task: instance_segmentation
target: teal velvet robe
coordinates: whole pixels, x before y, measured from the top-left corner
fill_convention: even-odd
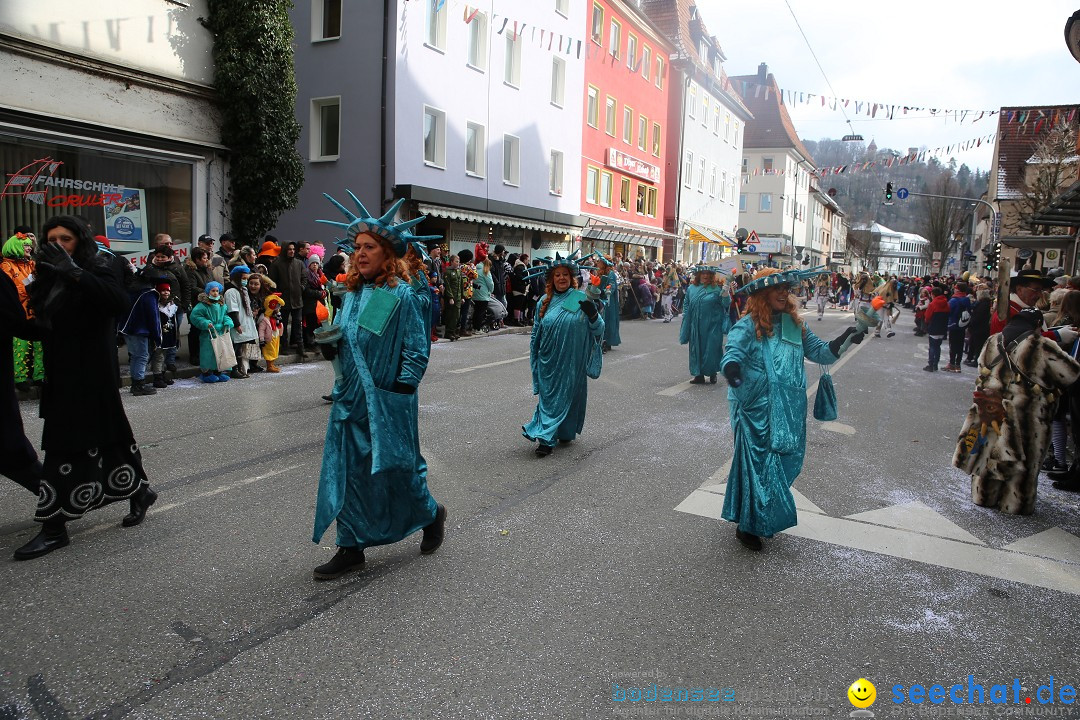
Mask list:
[[[537,304],[530,346],[530,358],[533,394],[539,397],[532,421],[523,427],[524,437],[552,447],[560,440],[573,440],[583,429],[587,400],[587,377],[598,378],[602,368],[602,342],[606,323],[600,314],[592,323],[581,309],[571,311],[561,306],[572,290],[554,295],[542,319],[540,315],[543,297]]]
[[[774,336],[761,340],[757,339],[753,320],[748,314],[734,324],[728,336],[722,367],[733,361],[740,364],[744,381],[739,388],[728,388],[731,423],[734,433],[734,456],[729,474],[722,517],[738,524],[742,531],[766,538],[797,524],[796,508],[790,487],[801,471],[805,453],[806,385],[803,357],[825,366],[837,361],[826,342],[820,339],[804,324],[802,332],[786,313],[782,320],[774,314]],[[770,384],[764,363],[763,346],[769,344],[776,381],[789,387],[791,397],[801,393],[802,403],[795,408],[798,419],[793,442],[796,449],[787,455],[773,452],[770,441],[770,400],[778,397],[781,389]]]
[[[610,286],[605,303],[604,310],[601,314],[605,327],[603,341],[613,347],[621,344],[619,325],[621,311],[619,297],[618,276],[613,270],[603,277],[603,284]]]
[[[229,331],[233,326],[232,320],[228,315],[228,310],[223,300],[212,302],[204,295],[200,295],[200,300],[189,314],[189,321],[192,326],[200,330],[199,357],[200,371],[205,372],[211,371],[222,372],[230,370],[230,368],[218,368],[216,358],[211,341],[209,327],[213,326],[216,333],[220,336],[230,337]]]
[[[392,392],[395,381],[416,387],[425,373],[430,351],[430,339],[421,309],[422,301],[410,286],[400,281],[395,288],[383,288],[401,300],[379,336],[358,323],[375,289],[367,285],[359,292],[347,292],[335,322],[343,327],[338,360],[342,371],[334,387],[319,484],[313,539],[318,544],[332,521],[337,520],[337,545],[362,548],[399,541],[434,521],[437,505],[426,486],[427,465],[419,450],[417,395]]]
[[[730,295],[725,287],[715,286],[691,285],[688,289],[685,297],[679,339],[680,344],[689,344],[689,368],[691,376],[701,376],[717,374],[720,370],[723,353],[724,336],[729,329]]]

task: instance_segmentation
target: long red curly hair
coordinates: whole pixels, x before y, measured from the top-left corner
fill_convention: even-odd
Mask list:
[[[375,286],[387,285],[392,288],[396,286],[399,279],[408,283],[411,278],[409,269],[405,261],[397,256],[389,242],[380,236],[370,233],[371,237],[375,238],[386,255],[386,259],[377,277],[370,282]],[[350,267],[345,279],[345,285],[349,291],[357,291],[367,282],[360,272],[358,263],[356,261],[356,252],[354,252]]]
[[[745,303],[744,315],[750,315],[753,319],[756,335],[759,340],[773,336],[773,310],[767,298],[774,289],[764,290],[752,293]],[[798,327],[805,329],[804,324],[798,312],[794,296],[788,291],[786,307],[782,312],[788,314]]]
[[[426,282],[430,284],[430,279],[428,276],[426,266],[422,258],[415,250],[411,244],[407,249],[404,260],[410,275],[410,281],[412,277],[422,277]]]

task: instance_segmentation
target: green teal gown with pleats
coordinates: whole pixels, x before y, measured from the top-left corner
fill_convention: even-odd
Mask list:
[[[587,378],[599,378],[603,355],[601,344],[606,323],[601,315],[591,322],[582,310],[568,310],[561,305],[574,290],[554,294],[544,317],[539,317],[543,298],[537,304],[530,349],[533,394],[538,396],[538,403],[532,420],[522,428],[524,437],[552,447],[560,440],[572,441],[583,429],[587,402]]]
[[[734,324],[728,336],[721,367],[736,361],[742,369],[743,383],[739,388],[729,388],[728,394],[731,423],[734,433],[734,454],[728,478],[722,517],[736,523],[741,531],[766,538],[797,524],[796,506],[790,488],[802,469],[806,442],[806,380],[803,358],[822,365],[832,364],[838,360],[826,344],[804,324],[801,330],[787,314],[773,316],[774,335],[763,340],[757,339],[753,319],[748,314]],[[776,452],[777,438],[770,438],[770,401],[782,401],[790,411],[793,422],[787,425],[788,432],[781,431],[780,446],[786,445],[795,448],[789,453]],[[776,383],[770,383],[766,369],[764,347],[768,342]]]
[[[614,347],[621,344],[620,327],[619,328],[621,310],[619,296],[618,274],[611,270],[601,281],[609,288],[605,302],[604,310],[601,314],[605,327],[603,340],[610,346]]]
[[[691,285],[687,291],[684,303],[679,342],[689,345],[689,369],[692,376],[714,375],[720,371],[723,354],[724,337],[730,327],[729,317],[731,298],[726,288],[714,285]]]
[[[395,288],[383,288],[400,300],[379,336],[359,323],[375,289],[369,286],[346,294],[335,322],[343,327],[338,359],[341,373],[334,386],[317,499],[313,539],[318,544],[331,523],[337,520],[337,546],[362,548],[396,542],[433,522],[438,508],[427,487],[427,466],[419,448],[417,395],[392,391],[396,381],[416,388],[426,371],[431,343],[422,312],[422,300],[409,285],[400,281]]]

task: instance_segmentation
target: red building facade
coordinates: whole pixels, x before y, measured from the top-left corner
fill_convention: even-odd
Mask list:
[[[631,257],[641,254],[654,259],[669,234],[664,232],[665,188],[670,169],[664,165],[669,141],[678,142],[679,128],[668,127],[669,67],[672,46],[649,20],[635,7],[619,0],[591,0],[587,13],[588,24],[583,127],[581,213],[590,219],[582,238],[584,252],[594,250]]]

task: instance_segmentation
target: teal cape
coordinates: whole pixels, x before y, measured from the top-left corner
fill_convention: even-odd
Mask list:
[[[410,286],[400,281],[395,288],[363,287],[361,291],[346,293],[335,323],[343,328],[338,359],[341,371],[333,391],[333,401],[326,434],[316,509],[313,539],[318,544],[331,523],[337,519],[337,545],[344,547],[367,547],[395,542],[432,523],[438,506],[427,489],[427,465],[419,450],[417,395],[392,392],[395,382],[417,387],[425,373],[430,351],[430,340],[421,310],[422,300]],[[373,293],[386,291],[399,299],[380,336],[359,324]]]
[[[731,300],[726,288],[715,286],[692,285],[688,288],[685,298],[679,338],[680,344],[689,344],[689,369],[692,376],[714,375],[720,372],[724,337],[730,327],[729,315]]]
[[[763,340],[758,340],[752,317],[748,315],[735,323],[728,336],[722,367],[733,361],[740,365],[744,381],[739,388],[728,388],[731,423],[734,433],[734,454],[728,479],[722,518],[739,524],[739,530],[766,538],[797,524],[796,508],[790,488],[802,468],[806,443],[806,381],[803,358],[826,366],[838,360],[825,343],[804,324],[801,330],[788,315],[773,315],[774,334]],[[774,452],[770,440],[770,401],[779,401],[785,397],[795,412],[794,437],[783,438],[796,449],[787,455]],[[770,383],[765,367],[764,346],[768,342],[776,381],[776,387]],[[791,401],[801,396],[801,405]]]
[[[539,397],[532,421],[523,427],[524,437],[552,447],[560,440],[573,440],[583,429],[587,400],[587,377],[598,378],[602,368],[602,342],[606,321],[599,315],[592,323],[581,309],[568,310],[561,304],[573,290],[554,294],[544,316],[540,317],[543,298],[537,303],[530,348],[533,394]]]
[[[613,270],[603,277],[603,283],[610,286],[602,315],[605,327],[603,341],[613,347],[621,344],[619,327],[621,308],[620,310],[618,276]]]
[[[421,272],[411,278],[410,285],[413,289],[419,302],[420,311],[424,320],[424,327],[429,346],[432,334],[432,325],[433,321],[432,312],[432,290],[426,278]]]
[[[200,371],[227,371],[232,368],[218,368],[215,354],[211,341],[209,329],[212,324],[218,336],[230,337],[229,330],[233,324],[227,313],[227,307],[223,301],[211,303],[201,299],[192,310],[189,316],[189,323],[194,327],[200,330],[199,357]]]

